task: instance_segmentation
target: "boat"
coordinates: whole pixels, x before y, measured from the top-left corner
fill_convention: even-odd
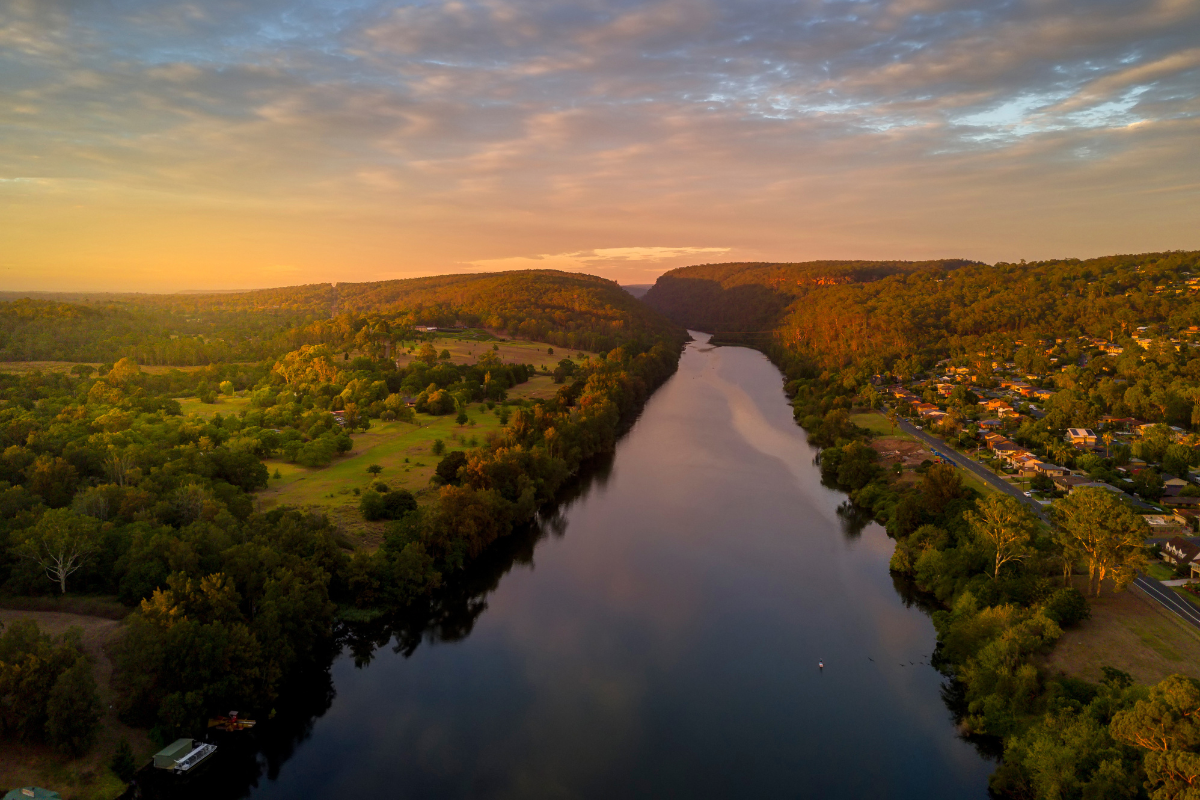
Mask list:
[[[195,768],[212,756],[217,749],[216,745],[187,738],[180,738],[153,756],[153,766],[159,769],[169,770],[177,774],[184,774]]]

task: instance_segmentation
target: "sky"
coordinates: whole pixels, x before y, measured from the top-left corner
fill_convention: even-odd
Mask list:
[[[992,262],[1200,248],[1200,0],[648,0],[427,0],[409,3],[348,0],[149,2],[142,0],[0,0],[0,290],[156,291],[245,288],[541,267],[587,272],[629,283],[650,283],[665,270],[692,263],[839,258],[968,258]]]

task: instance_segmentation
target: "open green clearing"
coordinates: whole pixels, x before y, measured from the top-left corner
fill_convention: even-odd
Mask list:
[[[257,494],[264,509],[281,504],[302,507],[316,507],[335,512],[335,517],[348,528],[371,527],[357,514],[359,496],[354,494],[355,489],[363,490],[375,479],[366,468],[375,463],[384,468],[377,478],[391,489],[407,489],[415,494],[430,487],[429,481],[440,458],[432,453],[434,441],[441,438],[447,451],[472,449],[469,443],[472,438],[481,444],[489,432],[498,431],[501,426],[495,411],[488,411],[483,403],[467,405],[468,418],[476,423],[458,426],[453,415],[436,417],[418,413],[416,423],[374,421],[368,431],[351,435],[355,446],[350,452],[323,468],[307,468],[278,459],[264,460],[270,475],[268,488]]]
[[[210,404],[202,403],[197,397],[190,397],[174,398],[180,405],[182,413],[186,416],[193,414],[209,419],[219,413],[226,416],[250,409],[250,399],[247,393],[242,393],[241,396],[232,396],[218,395],[216,403]]]
[[[897,425],[894,429],[884,414],[872,411],[850,415],[850,420],[854,425],[869,430],[874,434],[913,441],[917,441],[914,437],[904,432]]]
[[[545,343],[522,340],[499,341],[492,339],[479,339],[466,332],[463,336],[439,336],[431,343],[438,351],[447,350],[454,364],[473,364],[484,352],[495,348],[500,360],[505,363],[530,364],[539,369],[552,370],[563,358],[583,359],[594,354],[578,349],[553,347]],[[406,367],[415,359],[415,353],[419,346],[410,344],[395,355],[398,366]],[[554,354],[547,353],[552,347]]]
[[[507,395],[512,400],[527,400],[548,399],[554,397],[561,387],[560,383],[556,385],[550,375],[536,375],[526,382],[518,385],[508,390]]]

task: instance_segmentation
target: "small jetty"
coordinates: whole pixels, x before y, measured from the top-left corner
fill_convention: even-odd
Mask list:
[[[187,738],[180,738],[156,754],[153,759],[153,766],[159,769],[172,771],[176,774],[184,774],[197,767],[214,754],[217,749],[216,745]]]

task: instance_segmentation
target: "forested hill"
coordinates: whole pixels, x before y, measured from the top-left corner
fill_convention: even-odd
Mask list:
[[[791,265],[718,265],[690,267],[666,273],[646,296],[646,302],[681,324],[717,333],[723,341],[741,341],[802,359],[818,370],[853,367],[874,373],[887,371],[899,362],[907,362],[910,369],[1002,342],[1027,341],[1087,335],[1119,343],[1130,342],[1139,327],[1162,325],[1164,333],[1200,323],[1200,252],[1166,252],[1015,264],[986,264],[958,261],[928,262],[819,262]]]
[[[102,362],[129,356],[146,365],[200,365],[218,362],[272,358],[304,344],[339,344],[363,339],[402,338],[417,325],[486,327],[501,333],[571,347],[606,350],[636,339],[683,338],[681,330],[633,298],[614,282],[591,276],[546,270],[445,276],[367,283],[318,284],[232,293],[154,295],[140,294],[0,294],[0,361],[63,360]]]
[[[644,297],[646,303],[682,325],[722,335],[729,332],[769,331],[774,328],[792,303],[818,288],[875,281],[891,275],[927,272],[943,272],[975,263],[963,260],[949,259],[932,261],[817,261],[797,263],[769,263],[763,262],[708,264],[675,269],[662,275]]]

